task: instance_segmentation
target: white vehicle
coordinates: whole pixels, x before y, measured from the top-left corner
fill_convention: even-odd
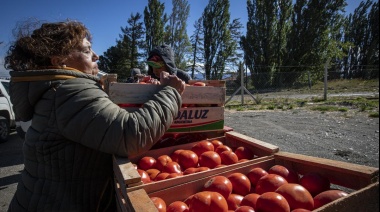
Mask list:
[[[15,116],[14,112],[13,111],[12,104],[10,100],[9,91],[9,80],[4,79],[0,79],[0,143],[8,140],[11,129],[16,127]]]

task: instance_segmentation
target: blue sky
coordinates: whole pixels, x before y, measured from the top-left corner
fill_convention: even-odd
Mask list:
[[[143,14],[144,8],[147,6],[148,0],[107,0],[109,1],[71,0],[2,0],[0,16],[0,30],[1,28],[0,39],[4,43],[0,45],[0,77],[8,74],[3,65],[3,58],[9,46],[9,42],[13,41],[12,29],[14,29],[17,23],[24,21],[30,18],[35,18],[39,20],[54,21],[60,21],[70,19],[81,21],[89,28],[93,36],[93,50],[101,56],[109,47],[114,46],[121,32],[120,27],[125,27],[128,19],[133,14],[139,13]],[[188,22],[188,32],[189,36],[193,33],[193,23],[201,16],[204,9],[208,2],[207,0],[189,0],[190,8],[190,16]],[[231,11],[231,19],[240,18],[243,26],[247,19],[246,0],[231,0],[230,13]],[[354,11],[361,1],[359,0],[347,0],[348,5],[345,11],[349,13]],[[171,4],[172,0],[161,0],[165,5],[166,11],[169,15],[172,7]]]

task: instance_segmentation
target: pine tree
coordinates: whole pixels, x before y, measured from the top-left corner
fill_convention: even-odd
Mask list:
[[[167,17],[165,13],[164,14],[165,7],[164,3],[162,3],[158,0],[148,0],[148,5],[144,10],[144,19],[146,34],[146,55],[148,55],[151,50],[155,47],[160,45],[164,43],[164,28],[165,24],[167,21]]]

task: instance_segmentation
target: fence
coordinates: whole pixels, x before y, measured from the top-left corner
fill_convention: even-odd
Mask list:
[[[324,79],[324,72],[320,71],[316,74],[309,71],[303,71],[299,72],[278,72],[270,74],[266,73],[260,73],[242,77],[240,74],[236,74],[226,79],[226,91],[227,99],[226,103],[237,101],[244,105],[244,100],[249,99],[257,102],[259,98],[276,98],[280,97],[287,98],[307,98],[316,97],[327,98],[327,96],[351,95],[378,96],[379,86],[378,76],[370,80],[360,78],[358,79],[345,79],[346,73],[339,71],[328,71],[326,81]],[[379,71],[378,66],[377,69],[370,69],[362,70],[364,74],[362,75],[369,75]],[[241,85],[243,80],[243,88]],[[359,83],[361,81],[364,83]]]

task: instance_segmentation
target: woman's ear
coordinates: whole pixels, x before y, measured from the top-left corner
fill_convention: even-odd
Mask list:
[[[64,60],[62,57],[58,56],[52,56],[51,59],[51,64],[54,66],[63,66],[65,65]]]

